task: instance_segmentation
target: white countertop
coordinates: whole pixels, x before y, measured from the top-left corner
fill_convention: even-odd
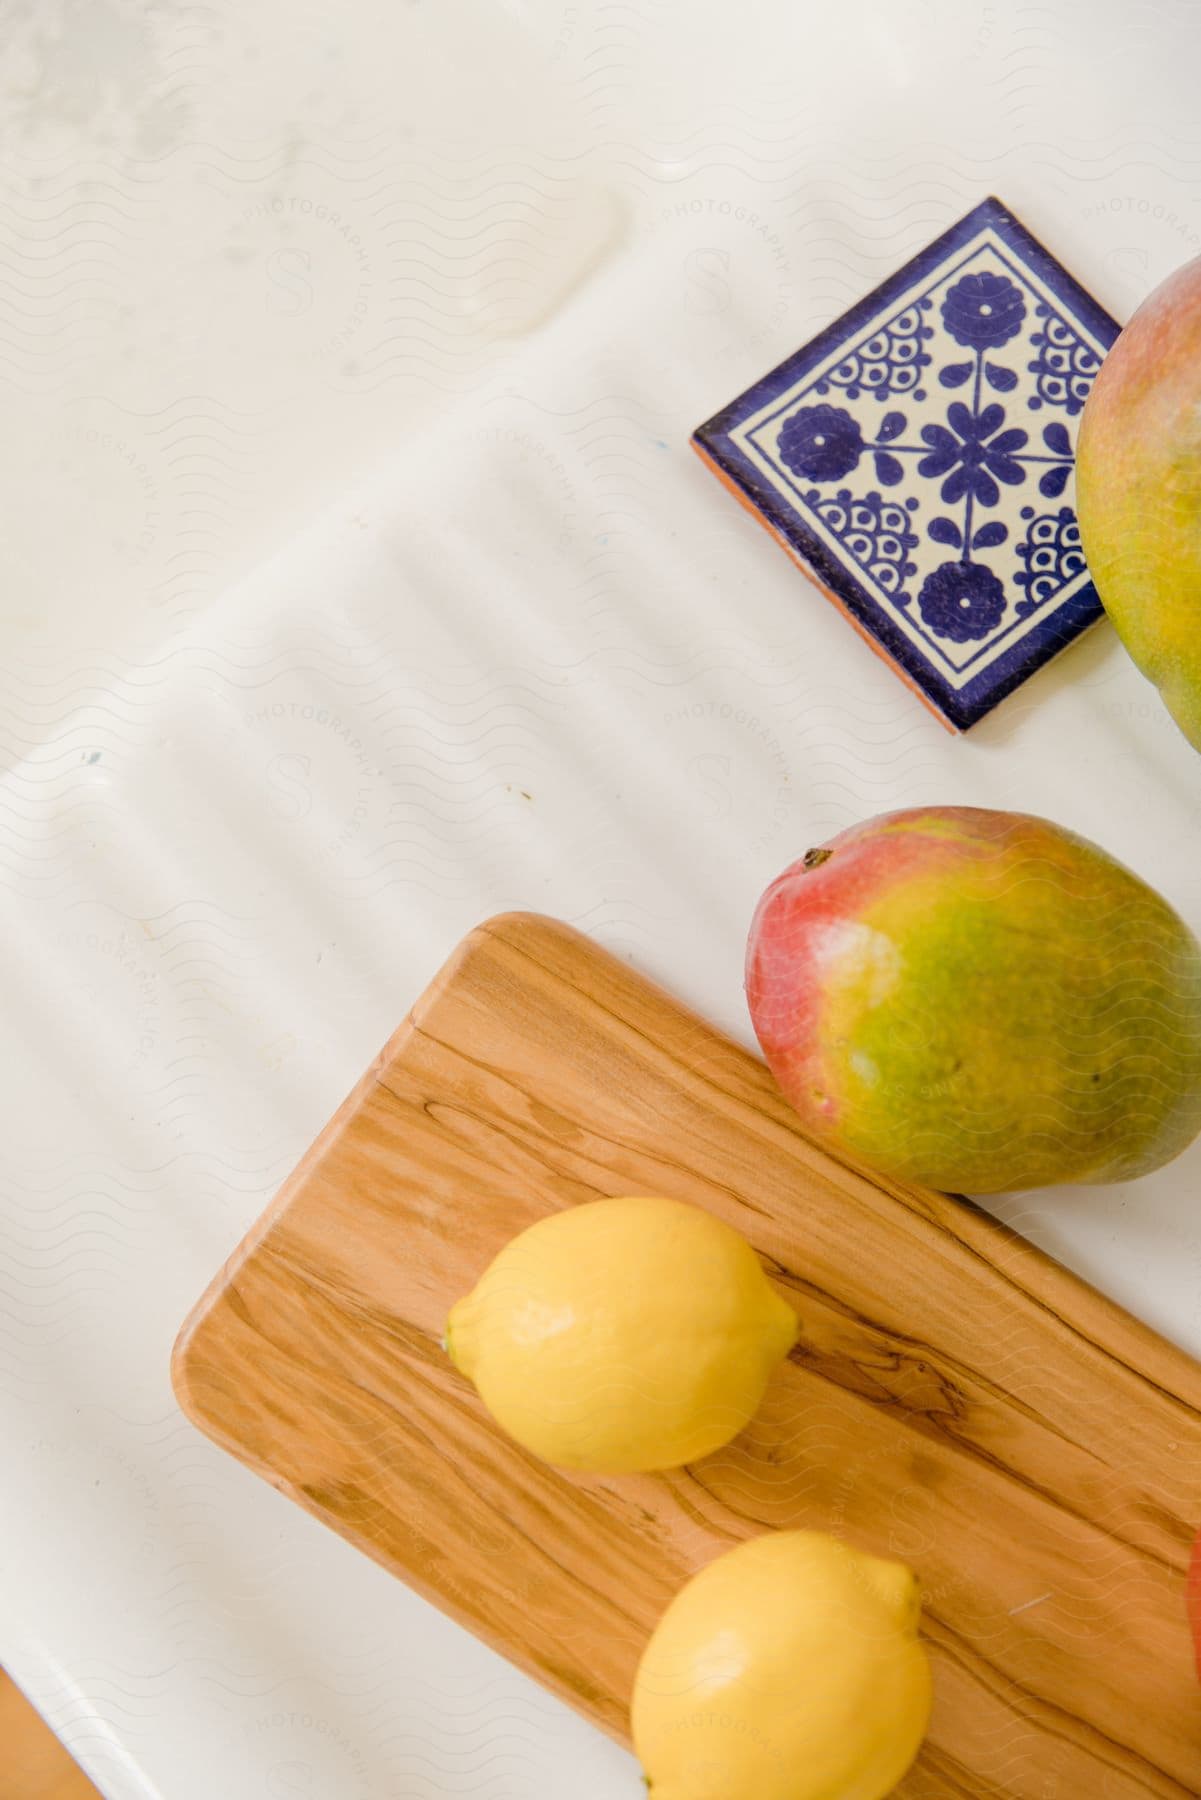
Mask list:
[[[24,0],[0,45],[5,180],[0,209],[6,576],[0,647],[0,867],[8,918],[0,1040],[8,1101],[0,1160],[0,1654],[111,1800],[369,1800],[638,1795],[634,1761],[196,1434],[173,1405],[167,1356],[184,1313],[465,928],[495,909],[528,905],[573,919],[747,1040],[740,985],[743,934],[756,893],[798,851],[866,813],[931,798],[1040,810],[1096,838],[1145,875],[1201,929],[1201,768],[1103,624],[963,741],[947,736],[688,453],[688,430],[992,190],[1117,314],[1201,245],[1201,140],[1194,103],[1201,20],[1190,0],[1004,7],[981,0],[747,0],[503,0],[499,2],[194,0],[147,10],[128,0]],[[1201,1149],[1139,1185],[1009,1198],[996,1210],[1178,1341],[1201,1352]]]

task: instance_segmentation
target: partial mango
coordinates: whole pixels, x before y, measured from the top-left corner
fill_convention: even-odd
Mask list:
[[[1201,749],[1201,261],[1199,257],[1168,278],[1140,307],[1107,355],[1088,397],[1081,421],[1077,449],[1076,502],[1083,550],[1102,603],[1136,665],[1158,687],[1173,718],[1195,748]]]

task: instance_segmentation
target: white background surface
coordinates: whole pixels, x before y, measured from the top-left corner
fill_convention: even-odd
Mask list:
[[[988,192],[995,190],[1117,315],[1201,244],[1200,18],[1190,0],[993,5],[981,0],[703,0],[342,0],[11,1],[0,40],[0,337],[5,575],[0,613],[0,874],[7,916],[0,1043],[7,1108],[0,1148],[0,1653],[112,1800],[379,1800],[638,1795],[634,1762],[196,1435],[172,1404],[167,1355],[186,1310],[464,929],[497,908],[532,905],[576,921],[746,1039],[739,977],[744,929],[759,888],[804,847],[867,813],[910,801],[963,801],[1042,810],[1118,851],[1201,927],[1200,767],[1103,625],[963,741],[947,736],[687,452],[687,432]],[[1138,1187],[1011,1198],[999,1210],[1179,1341],[1201,1352],[1200,1150]]]

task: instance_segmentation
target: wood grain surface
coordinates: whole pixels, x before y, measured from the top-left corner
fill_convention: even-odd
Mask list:
[[[929,1744],[899,1793],[911,1800],[1190,1800],[1201,1791],[1201,1712],[1182,1600],[1186,1558],[1201,1512],[1201,1368],[976,1207],[852,1171],[808,1143],[763,1065],[566,925],[517,913],[482,925],[455,954],[197,1308],[177,1344],[173,1375],[184,1410],[218,1442],[614,1735],[623,1737],[635,1663],[658,1614],[689,1573],[735,1541],[769,1527],[818,1526],[919,1570],[937,1695]],[[671,1475],[599,1480],[562,1475],[529,1457],[500,1434],[439,1346],[447,1311],[510,1236],[550,1211],[607,1194],[660,1192],[709,1208],[746,1234],[800,1311],[804,1335],[751,1428],[723,1453]]]
[[[96,1789],[73,1761],[70,1754],[8,1675],[0,1670],[0,1792],[5,1800],[102,1800]]]

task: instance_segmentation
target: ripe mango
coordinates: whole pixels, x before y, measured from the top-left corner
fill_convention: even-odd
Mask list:
[[[754,1026],[769,1065],[811,1136],[881,1172],[945,1189],[985,1193],[1055,1184],[1116,1181],[1147,1173],[1179,1154],[1201,1130],[1201,945],[1164,899],[1100,848],[1040,817],[971,808],[927,807],[886,814],[849,829],[795,863],[766,889],[755,914],[748,943],[747,995]]]
[[[1076,502],[1083,550],[1101,601],[1135,663],[1159,689],[1172,716],[1195,748],[1201,749],[1201,257],[1174,273],[1142,304],[1107,355],[1086,402],[1077,439]]]

